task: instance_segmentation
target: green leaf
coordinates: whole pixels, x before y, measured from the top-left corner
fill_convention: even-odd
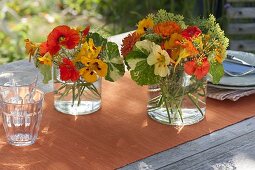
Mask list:
[[[144,59],[140,61],[136,64],[136,66],[134,70],[131,70],[131,78],[139,85],[150,85],[157,84],[159,82],[160,76],[155,75],[154,72],[154,66],[151,66],[147,64],[147,61],[148,60]]]
[[[154,23],[155,24],[159,24],[157,23],[168,21],[172,21],[176,22],[180,25],[182,29],[187,27],[186,26],[184,20],[183,22],[184,18],[182,15],[176,15],[172,13],[170,13],[163,9],[161,9],[155,14],[149,14],[148,17],[153,19]]]
[[[209,74],[210,73],[212,77],[212,81],[214,85],[215,84],[219,83],[220,79],[222,78],[224,74],[224,70],[223,65],[217,62],[213,62],[212,64],[211,62]]]
[[[125,69],[122,57],[120,56],[117,44],[116,44],[112,42],[108,42],[105,47],[105,49],[101,56],[102,60],[108,65],[108,69],[107,74],[105,78],[107,80],[111,81],[115,81],[119,78],[123,76],[125,72]]]
[[[147,34],[142,37],[142,39],[146,39],[150,41],[154,42],[158,44],[160,44],[161,41],[162,43],[162,37],[160,35],[151,33],[152,34]]]
[[[95,45],[96,46],[105,46],[107,42],[107,39],[103,38],[100,34],[96,33],[90,33],[87,35],[87,39],[92,38]]]
[[[51,73],[52,66],[47,65],[43,64],[40,64],[38,67],[38,68],[40,72],[43,76],[43,83],[47,84],[52,78],[52,74]]]
[[[134,70],[138,62],[143,61],[141,60],[147,59],[148,56],[145,53],[138,49],[134,50],[136,51],[131,51],[125,58],[125,62],[128,67],[128,69]]]

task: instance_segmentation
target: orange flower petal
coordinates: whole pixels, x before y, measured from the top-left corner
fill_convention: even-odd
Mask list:
[[[131,34],[130,34],[122,40],[121,50],[121,54],[125,57],[133,48],[133,47],[138,40],[140,39],[140,35],[135,32]]]
[[[167,21],[167,22],[160,23],[156,25],[153,27],[153,31],[157,34],[162,36],[164,38],[169,37],[174,33],[179,33],[180,31],[180,26],[176,23],[171,21]]]

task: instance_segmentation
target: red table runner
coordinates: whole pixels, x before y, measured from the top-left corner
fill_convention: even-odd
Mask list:
[[[195,139],[255,115],[255,95],[243,98],[236,102],[228,101],[219,101],[211,99],[207,99],[207,109],[205,119],[197,124],[180,128],[160,124],[149,118],[146,112],[147,88],[138,86],[126,75],[124,78],[114,83],[104,81],[102,98],[103,102],[102,109],[93,114],[82,116],[75,116],[67,115],[57,112],[53,106],[53,93],[46,93],[43,119],[41,124],[39,137],[34,145],[26,147],[16,147],[7,145],[3,128],[0,128],[0,167],[14,169],[20,168],[35,169],[59,169],[63,170],[68,169],[114,169],[138,160],[145,158],[154,154]]]

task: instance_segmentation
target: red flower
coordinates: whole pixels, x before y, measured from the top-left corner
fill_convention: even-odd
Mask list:
[[[43,56],[49,51],[48,47],[47,42],[44,42],[40,44],[39,49],[40,55]]]
[[[184,66],[184,68],[185,72],[189,75],[193,75],[199,80],[201,80],[208,72],[210,68],[210,64],[206,58],[201,61],[194,61],[194,60],[186,62]]]
[[[90,28],[90,26],[87,26],[82,32],[82,36],[84,36],[84,37],[88,35]]]
[[[181,34],[182,36],[188,40],[192,40],[190,39],[195,38],[201,34],[203,32],[196,26],[189,26],[189,27],[182,31]]]
[[[76,69],[74,65],[71,60],[67,58],[63,58],[63,64],[62,62],[59,66],[60,72],[60,76],[61,80],[66,81],[70,80],[74,82],[78,80],[79,78],[79,73]]]
[[[61,26],[59,26],[53,29],[51,33],[48,36],[47,42],[49,51],[51,55],[53,55],[57,53],[60,50],[61,46],[65,46],[68,49],[73,49],[79,42],[80,38],[79,34],[75,29],[71,29],[71,28],[65,25]]]
[[[131,34],[130,34],[122,40],[121,50],[121,54],[124,56],[126,56],[132,49],[136,42],[140,39],[140,35],[135,32]]]

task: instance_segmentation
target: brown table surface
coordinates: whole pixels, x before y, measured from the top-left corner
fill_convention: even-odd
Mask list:
[[[232,123],[229,122],[238,122],[240,117],[244,116],[248,117],[252,116],[251,107],[248,107],[247,101],[255,99],[255,95],[240,100],[237,106],[235,102],[227,101],[221,102],[210,99],[207,100],[207,114],[206,119],[195,125],[189,126],[179,129],[160,124],[150,119],[146,114],[147,88],[138,86],[127,76],[114,83],[103,81],[102,108],[97,112],[93,114],[82,116],[73,116],[60,113],[54,110],[53,105],[53,96],[51,92],[47,94],[45,100],[44,113],[42,121],[38,140],[32,146],[24,147],[15,147],[7,144],[5,140],[4,130],[0,127],[0,167],[14,169],[23,168],[30,169],[114,169],[123,166],[136,160],[144,158],[156,153],[177,145],[194,139],[221,128],[217,126],[226,126]],[[226,117],[226,114],[231,114],[234,109],[236,113],[244,113],[243,115],[236,114],[231,117]],[[213,115],[215,113],[223,113],[216,116]]]

